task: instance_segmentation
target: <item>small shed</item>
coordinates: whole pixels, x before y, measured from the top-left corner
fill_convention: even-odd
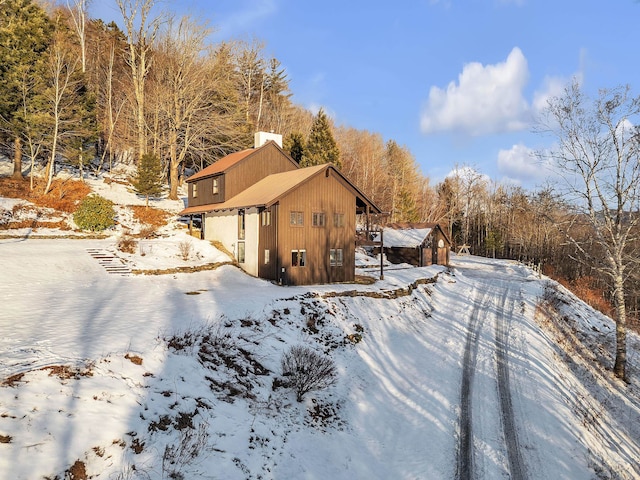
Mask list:
[[[426,266],[434,264],[443,265],[448,265],[451,245],[449,237],[437,223],[397,223],[386,225],[382,232],[382,244],[388,261],[395,264],[407,263],[416,266]]]

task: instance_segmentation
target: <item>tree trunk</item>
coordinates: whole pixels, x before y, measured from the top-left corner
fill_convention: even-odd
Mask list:
[[[169,170],[169,178],[170,186],[169,199],[174,200],[178,200],[179,162],[177,152],[177,132],[172,129],[169,134],[170,151]]]
[[[627,382],[626,369],[626,336],[627,332],[626,319],[626,309],[624,295],[624,281],[622,275],[618,275],[614,282],[614,301],[616,312],[616,350],[614,368],[614,372],[615,376]]]
[[[22,170],[22,143],[20,138],[16,136],[14,140],[14,168],[12,178],[21,180],[23,179]]]

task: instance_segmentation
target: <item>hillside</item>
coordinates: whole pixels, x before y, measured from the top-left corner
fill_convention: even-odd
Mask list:
[[[2,238],[0,374],[0,479],[68,478],[121,479],[235,479],[304,478],[308,479],[593,478],[640,478],[640,400],[638,376],[640,341],[632,334],[629,343],[630,385],[619,383],[600,364],[610,365],[614,324],[553,282],[514,262],[452,256],[452,267],[387,268],[384,279],[368,285],[332,285],[284,288],[250,277],[232,265],[184,274],[175,267],[224,263],[229,259],[209,244],[187,236],[174,221],[156,238],[141,241],[134,253],[124,254],[116,249],[117,235],[102,239],[68,239],[69,232],[18,230],[14,238]],[[338,371],[335,386],[308,393],[300,404],[291,390],[280,387],[280,359],[290,346],[303,344],[332,358]],[[138,201],[117,185],[95,185],[124,205]],[[367,259],[361,256],[359,274],[377,278],[377,271],[366,267]],[[173,269],[170,274],[138,275],[129,271]],[[192,244],[187,261],[179,253],[184,242]],[[106,257],[126,268],[113,271],[105,263]],[[0,206],[6,209],[17,201],[0,198]]]

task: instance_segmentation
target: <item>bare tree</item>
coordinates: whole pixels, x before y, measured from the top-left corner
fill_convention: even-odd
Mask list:
[[[109,47],[106,62],[101,72],[104,76],[99,93],[99,97],[102,103],[101,107],[104,113],[104,121],[103,132],[105,137],[105,142],[98,169],[102,168],[106,155],[109,154],[109,172],[111,172],[113,164],[114,152],[113,140],[119,116],[126,102],[124,95],[119,95],[114,86],[114,78],[117,40],[112,38],[109,43]]]
[[[86,11],[88,3],[88,0],[74,0],[72,5],[69,0],[67,0],[67,7],[71,15],[74,29],[78,37],[81,51],[81,69],[84,74],[86,71]]]
[[[246,44],[242,45],[242,50],[237,57],[237,69],[240,82],[240,88],[242,99],[244,104],[246,124],[251,124],[256,131],[259,130],[264,96],[265,74],[265,62],[262,53],[264,46],[261,42],[255,40],[250,44]]]
[[[640,218],[640,131],[631,121],[637,122],[640,111],[640,97],[632,97],[629,87],[620,87],[610,90],[601,90],[598,97],[592,100],[585,95],[576,81],[565,89],[564,95],[550,100],[540,127],[541,131],[551,134],[558,143],[553,150],[538,153],[541,158],[554,160],[563,179],[563,192],[575,208],[573,223],[584,223],[589,226],[592,233],[587,243],[570,235],[569,239],[580,254],[580,258],[609,279],[616,319],[616,345],[614,375],[626,381],[626,350],[627,316],[625,300],[628,279],[639,259],[630,248],[637,240],[635,235]]]
[[[24,131],[21,133],[29,148],[30,166],[30,189],[34,190],[34,174],[35,162],[40,153],[45,141],[45,127],[47,123],[47,113],[43,111],[38,111],[34,106],[31,93],[36,88],[36,84],[45,81],[37,76],[28,75],[25,71],[20,85],[21,105],[19,114],[25,126]]]
[[[147,149],[145,111],[145,83],[151,67],[151,52],[161,21],[161,17],[151,17],[151,12],[156,0],[116,0],[124,21],[128,49],[127,62],[130,66],[133,90],[136,107],[136,121],[138,150],[137,155],[138,160],[143,156]]]
[[[44,96],[47,105],[47,109],[51,119],[50,146],[50,155],[46,170],[47,181],[44,194],[48,193],[51,187],[55,168],[55,159],[58,152],[58,146],[61,136],[73,121],[68,118],[67,114],[73,109],[74,101],[73,92],[78,80],[74,78],[78,62],[78,58],[72,58],[72,53],[66,48],[63,38],[59,34],[54,40],[51,50],[49,62],[49,80],[50,84]]]
[[[213,113],[209,97],[210,91],[211,73],[207,62],[205,40],[211,31],[206,27],[199,25],[188,17],[184,17],[177,24],[169,19],[167,31],[158,45],[159,61],[163,63],[156,76],[157,86],[163,98],[158,99],[160,111],[166,123],[166,133],[169,152],[169,163],[170,199],[178,199],[179,167],[200,138],[207,135],[209,120]]]

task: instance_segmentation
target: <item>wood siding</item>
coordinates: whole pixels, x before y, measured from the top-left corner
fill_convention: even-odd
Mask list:
[[[221,174],[216,176],[204,178],[189,184],[188,193],[188,206],[197,206],[223,202],[225,195],[225,174]],[[213,191],[214,179],[218,179],[218,194],[214,194]],[[193,197],[193,193],[194,185],[197,185],[197,197]]]
[[[449,266],[449,258],[450,245],[448,240],[439,227],[434,227],[425,240],[422,245],[415,247],[383,247],[388,261],[394,264],[406,263],[415,266],[429,266],[435,264]],[[379,254],[381,248],[378,247],[374,248],[374,254]],[[444,247],[437,247],[441,239]]]
[[[355,225],[356,197],[342,182],[332,170],[327,170],[327,174],[319,175],[313,178],[281,199],[279,204],[277,218],[278,266],[285,269],[283,284],[296,285],[354,281],[355,275]],[[291,252],[295,250],[306,250],[306,266],[292,266]],[[330,249],[342,249],[343,261],[341,266],[330,266]],[[290,226],[290,215],[292,211],[303,213],[304,222],[302,226]],[[312,224],[312,216],[313,212],[325,214],[325,226],[315,228]],[[334,227],[334,213],[344,214],[344,226]]]
[[[275,144],[269,143],[264,146],[234,165],[228,168],[224,173],[199,179],[189,185],[188,198],[189,207],[220,203],[228,200],[269,175],[297,169],[297,164],[279,150]],[[218,195],[213,194],[213,179],[218,178]],[[193,196],[193,184],[197,184],[198,196]]]
[[[267,210],[271,212],[271,225],[263,225],[260,219],[258,249],[258,277],[274,281],[279,280],[278,275],[279,268],[277,250],[277,239],[278,205],[274,205]],[[265,250],[269,250],[269,263],[265,264]]]

